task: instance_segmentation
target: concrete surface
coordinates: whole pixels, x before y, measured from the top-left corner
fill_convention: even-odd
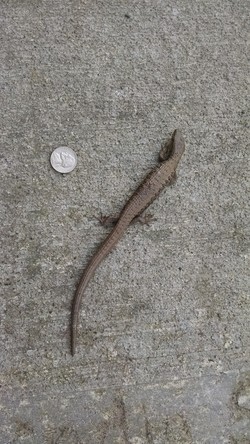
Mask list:
[[[1,225],[2,233],[1,360],[0,443],[45,444],[107,444],[224,443],[250,443],[250,380],[248,272],[247,253],[247,166],[249,135],[247,105],[247,30],[249,26],[249,2],[228,0],[177,1],[149,0],[132,1],[66,0],[2,0],[0,5],[1,65]],[[100,226],[94,216],[119,211],[128,197],[156,161],[161,144],[177,126],[186,138],[186,153],[180,166],[176,186],[164,191],[150,209],[157,219],[150,227],[132,226],[117,248],[100,267],[89,287],[82,305],[77,353],[73,359],[69,352],[69,332],[70,310],[75,287],[85,264],[109,230]],[[51,169],[49,160],[52,149],[64,144],[75,150],[79,160],[77,170],[64,176]]]

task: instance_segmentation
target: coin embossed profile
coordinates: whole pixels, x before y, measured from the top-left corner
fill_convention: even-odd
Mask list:
[[[61,173],[68,173],[72,171],[73,171],[76,166],[77,162],[77,157],[75,153],[72,149],[68,147],[63,146],[57,148],[52,152],[50,160],[52,167],[57,171]]]

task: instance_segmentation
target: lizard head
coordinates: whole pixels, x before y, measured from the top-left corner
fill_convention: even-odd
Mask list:
[[[185,142],[183,137],[179,129],[176,129],[173,134],[172,137],[172,142],[173,144],[172,153],[170,154],[178,156],[180,158],[184,152],[185,148]]]
[[[173,134],[170,140],[162,146],[161,150],[159,155],[160,161],[165,161],[169,159],[178,157],[180,159],[185,149],[185,144],[184,139],[179,129],[176,129],[173,133]]]

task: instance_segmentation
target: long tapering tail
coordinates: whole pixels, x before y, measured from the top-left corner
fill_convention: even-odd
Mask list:
[[[119,240],[123,235],[130,221],[125,224],[118,221],[116,225],[100,247],[91,259],[84,271],[77,288],[73,302],[72,308],[71,327],[71,351],[72,357],[75,353],[76,345],[77,329],[80,306],[84,292],[90,280],[94,274],[98,266],[102,261],[109,253],[115,246]]]

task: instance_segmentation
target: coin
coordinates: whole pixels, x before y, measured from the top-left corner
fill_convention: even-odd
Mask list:
[[[52,167],[57,171],[61,173],[68,173],[72,171],[73,171],[76,166],[77,162],[77,157],[75,153],[72,149],[68,147],[63,146],[57,148],[52,152],[50,160]]]

